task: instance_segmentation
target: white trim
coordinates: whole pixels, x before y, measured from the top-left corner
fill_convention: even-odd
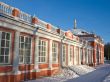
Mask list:
[[[49,48],[50,46],[49,51],[49,69],[52,69],[52,45],[53,41],[51,40],[49,40]]]
[[[0,76],[9,75],[18,75],[22,73],[19,71],[16,73],[10,72],[4,73],[0,73]]]
[[[67,45],[64,44],[62,45],[62,64],[63,66],[66,66],[66,62],[67,62],[66,57],[67,56]],[[63,58],[65,59],[63,60]],[[63,52],[63,51],[65,51]],[[65,56],[65,57],[64,56]],[[64,60],[65,60],[65,61]]]
[[[51,69],[47,68],[44,68],[46,69],[39,69],[39,72],[43,71],[47,71]],[[55,67],[50,70],[59,69],[59,67]]]
[[[58,64],[58,54],[59,56],[58,51],[58,43],[53,41],[52,43],[52,64]],[[56,58],[55,56],[56,61],[53,61],[53,56],[54,58],[53,53],[55,53],[56,53]],[[55,51],[53,52],[53,48],[57,49],[56,50],[56,52]],[[53,45],[54,43],[56,46],[57,47],[53,46]]]
[[[0,44],[0,50],[2,48],[6,49],[7,48],[9,49],[9,54],[7,55],[8,57],[8,62],[6,63],[0,63],[0,65],[5,64],[10,64],[11,63],[10,60],[10,49],[12,48],[11,43],[11,38],[12,40],[11,33],[12,32],[1,31],[0,32],[0,37],[1,35]],[[5,40],[5,46],[3,47],[1,47],[2,33],[3,32],[5,33],[5,39],[2,40]],[[10,47],[6,47],[6,43],[7,39],[6,38],[8,32],[10,36],[10,39],[8,40],[9,42],[9,46]],[[5,51],[4,50],[4,52],[5,52]],[[4,55],[3,54],[3,56],[4,56]]]
[[[49,44],[47,40],[39,39],[39,41],[41,41],[41,44],[40,45],[38,43],[38,47],[39,49],[39,45],[40,47],[44,46],[43,44],[42,46],[42,42],[46,42],[45,43],[45,47],[46,47],[45,52],[45,56],[41,56],[41,57],[45,57],[45,61],[43,62],[39,62],[39,60],[38,61],[39,64],[47,63],[48,61],[47,60],[48,56],[47,58],[48,50],[48,44]],[[39,59],[39,52],[41,51],[38,51],[38,59]]]
[[[38,58],[39,52],[39,47],[38,49],[39,45],[38,47],[39,43],[39,37],[38,35],[35,39],[35,54],[34,52],[35,56],[34,61],[35,67],[34,68],[35,70],[39,70],[39,64],[38,66],[39,56]]]
[[[18,69],[19,61],[19,38],[20,32],[18,31],[16,31],[14,41],[14,51],[13,64],[13,70],[16,74],[17,73],[19,68]]]
[[[25,36],[21,35],[19,36],[20,38],[20,45],[19,50],[21,47],[21,37],[25,38],[24,39],[24,43],[23,41],[24,45],[24,48],[22,49],[27,49],[25,48],[26,46],[25,47],[26,38],[28,38],[28,40],[31,39],[31,43],[28,44],[31,44],[30,49],[31,47],[30,52],[30,56],[27,56],[30,57],[30,60],[28,64],[31,64],[32,62],[32,56],[31,58],[32,54],[32,51],[31,53],[32,49],[32,37],[31,37],[27,35],[26,36],[24,35]],[[27,64],[27,62],[25,58],[27,57],[26,54],[24,51],[23,58],[23,62],[20,62],[20,60],[19,60],[19,64]],[[19,55],[20,57],[20,54]]]

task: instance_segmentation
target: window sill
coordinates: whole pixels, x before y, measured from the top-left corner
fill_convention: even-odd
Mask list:
[[[10,64],[0,64],[0,66],[13,66]]]
[[[31,63],[27,64],[21,63],[18,65],[35,65]]]

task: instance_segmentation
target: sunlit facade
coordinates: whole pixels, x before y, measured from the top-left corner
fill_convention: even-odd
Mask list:
[[[99,64],[103,64],[104,60],[103,59],[104,54],[103,49],[103,44],[100,45],[93,42],[90,43],[89,41],[84,39],[79,36],[73,34],[73,32],[69,30],[65,31],[49,23],[43,21],[38,18],[25,13],[18,9],[10,6],[4,3],[0,2],[0,81],[3,82],[20,82],[20,81],[28,79],[29,80],[44,76],[50,76],[58,73],[61,68],[66,66],[66,67],[74,65],[86,64],[91,66]],[[93,51],[97,50],[96,51],[96,52]],[[98,46],[93,46],[96,45]]]

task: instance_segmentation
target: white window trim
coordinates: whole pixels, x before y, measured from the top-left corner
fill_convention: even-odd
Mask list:
[[[57,49],[56,56],[56,61],[53,61],[53,45],[52,46],[52,62],[53,64],[57,64],[58,62],[58,43],[56,42],[52,42],[52,45],[53,43],[57,44],[57,48],[56,51]],[[54,46],[54,48],[55,48],[55,47]],[[55,52],[54,51],[54,53],[55,53]]]
[[[0,63],[1,65],[4,64],[6,65],[11,63],[10,56],[10,54],[11,56],[10,51],[12,47],[11,42],[12,44],[12,39],[11,41],[12,37],[11,39],[12,35],[11,37],[11,32],[0,31],[0,50],[1,48],[1,44],[2,36],[2,32],[9,33],[10,35],[10,39],[9,48],[9,52],[8,63]],[[5,46],[5,48],[6,48],[6,47]]]
[[[23,62],[20,62],[20,53],[19,56],[19,64],[28,64],[26,65],[31,64],[32,64],[32,36],[31,38],[31,44],[30,57],[30,63],[25,63],[24,59],[26,58],[24,58],[25,54],[23,57]],[[21,35],[19,36],[20,38],[20,43],[19,41],[20,45],[19,50],[21,47],[21,36],[24,37],[25,37],[24,39],[24,43],[26,38],[27,37],[29,37],[29,36],[25,36]],[[24,48],[25,50],[25,45]]]
[[[66,45],[64,43],[62,48],[64,48],[65,46],[65,49],[62,49],[62,53],[63,59],[64,57],[64,52],[63,51],[65,51],[65,61],[63,60],[62,58],[63,62],[67,62],[66,61],[66,57],[67,51],[66,50]]]
[[[48,55],[47,57],[48,49],[48,41],[41,39],[38,40],[41,41],[42,43],[42,41],[46,42],[46,50],[45,61],[43,62],[39,62],[39,50],[38,53],[38,63],[40,64],[47,63],[47,59]],[[37,47],[39,48],[40,44],[39,46],[39,42]]]

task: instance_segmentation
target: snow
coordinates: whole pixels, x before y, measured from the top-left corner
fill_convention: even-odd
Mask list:
[[[94,68],[84,65],[74,65],[70,67],[69,68],[77,74],[79,75],[83,75],[93,71],[96,70]]]
[[[33,80],[29,81],[25,81],[28,82],[63,82],[68,80],[71,79],[79,77],[81,75],[82,75],[86,74],[95,70],[94,68],[84,65],[73,65],[75,66],[66,67],[62,68],[60,72],[60,74],[53,76],[49,77],[45,77],[38,79],[31,81]]]
[[[63,68],[60,73],[62,73],[54,76],[49,77],[45,77],[38,79],[34,81],[31,82],[63,82],[69,79],[80,77],[78,75],[69,69],[67,68]],[[29,80],[28,82],[30,82]]]
[[[110,82],[110,75],[108,75],[103,82]]]
[[[60,74],[54,76],[48,77],[43,77],[35,80],[25,81],[26,82],[110,82],[110,64],[106,64],[102,65],[98,65],[95,70],[94,68],[84,65],[76,65],[68,67],[66,67],[62,68],[62,71],[61,69]]]

